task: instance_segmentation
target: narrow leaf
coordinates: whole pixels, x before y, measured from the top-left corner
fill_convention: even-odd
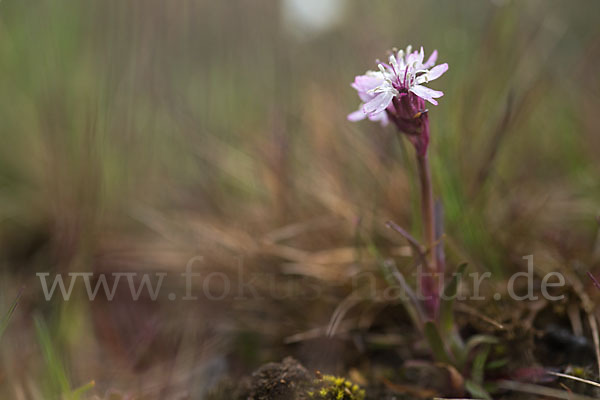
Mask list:
[[[83,394],[84,394],[90,390],[95,387],[95,381],[92,380],[86,384],[85,384],[74,390],[71,394],[71,399],[74,400],[79,400]]]
[[[443,363],[452,365],[453,364],[447,352],[443,341],[436,326],[433,322],[429,321],[424,324],[424,333],[433,354],[434,358],[438,361]]]
[[[469,338],[469,339],[466,343],[465,349],[465,353],[468,355],[473,349],[482,344],[496,344],[500,341],[495,337],[490,335],[486,335],[480,334],[482,335],[475,335]]]
[[[440,313],[440,323],[442,334],[448,334],[454,329],[454,319],[453,304],[458,290],[459,282],[468,263],[463,263],[458,267],[457,271],[447,285],[444,291],[444,298],[442,298]]]
[[[471,373],[471,377],[474,382],[481,385],[484,380],[484,370],[486,361],[488,357],[490,350],[489,344],[483,348],[475,355],[472,366]]]
[[[468,381],[465,381],[465,387],[468,392],[474,397],[479,399],[488,400],[492,400],[492,399],[488,392],[480,385],[470,380],[466,380]]]
[[[13,301],[7,312],[0,323],[0,338],[2,337],[6,330],[9,324],[11,318],[17,306],[22,293],[22,289]]]
[[[52,379],[52,383],[59,392],[65,394],[70,394],[71,392],[69,381],[64,366],[57,353],[49,333],[47,326],[41,316],[38,315],[34,317],[35,325],[38,341],[41,348],[48,371]]]

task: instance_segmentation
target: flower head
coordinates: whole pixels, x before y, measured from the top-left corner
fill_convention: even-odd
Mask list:
[[[394,51],[389,55],[388,63],[378,62],[378,71],[368,71],[363,75],[357,76],[351,86],[356,90],[362,102],[358,110],[348,115],[349,121],[356,121],[368,118],[373,121],[380,121],[384,126],[391,120],[395,123],[399,130],[408,134],[423,136],[418,140],[414,138],[410,139],[425,152],[429,138],[427,112],[425,108],[425,100],[437,106],[436,99],[443,96],[443,92],[434,90],[424,85],[438,78],[448,70],[448,63],[435,65],[438,54],[436,49],[424,63],[424,51],[422,47],[417,51],[412,51],[412,47],[408,46],[405,51]]]
[[[363,103],[358,110],[348,116],[349,121],[357,121],[367,117],[371,120],[378,120],[386,124],[389,119],[385,115],[385,110],[393,111],[392,102],[394,98],[400,98],[413,94],[435,105],[439,104],[435,99],[443,96],[443,92],[434,90],[423,85],[438,78],[448,70],[448,64],[446,63],[435,66],[438,54],[436,49],[425,63],[423,47],[418,51],[412,51],[412,47],[408,46],[406,50],[394,51],[389,57],[388,63],[378,62],[379,71],[368,71],[363,75],[357,76],[352,86],[358,93]]]

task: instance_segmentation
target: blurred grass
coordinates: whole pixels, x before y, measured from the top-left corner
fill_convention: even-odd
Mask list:
[[[26,281],[31,296],[34,271],[87,269],[102,250],[105,238],[124,233],[132,242],[146,240],[149,225],[139,217],[141,210],[156,210],[168,219],[171,212],[187,211],[219,225],[261,234],[287,224],[326,215],[342,216],[351,232],[357,218],[368,219],[367,234],[377,237],[377,220],[391,217],[418,235],[418,200],[412,179],[412,153],[388,130],[367,123],[349,124],[344,117],[359,103],[348,84],[393,46],[423,45],[428,53],[436,48],[451,70],[434,86],[446,92],[438,107],[431,107],[434,174],[437,194],[443,200],[451,262],[467,261],[500,277],[518,265],[521,256],[537,249],[558,265],[576,258],[590,266],[598,264],[591,256],[600,196],[598,139],[600,88],[596,67],[600,58],[600,31],[595,20],[600,7],[596,1],[573,4],[558,1],[340,2],[345,8],[341,22],[325,31],[299,36],[282,17],[283,2],[133,1],[59,1],[21,2],[6,0],[0,3],[0,74],[4,77],[0,100],[0,127],[5,145],[0,147],[0,237],[2,241],[3,288],[10,292]],[[70,324],[79,327],[87,317],[80,311],[62,315],[57,329],[70,352],[67,362],[76,362],[80,339]],[[336,230],[300,243],[310,252],[355,243]],[[41,307],[50,316],[57,306],[31,303],[25,315]],[[16,329],[31,329],[30,322],[23,318]],[[78,376],[80,384],[93,377]]]

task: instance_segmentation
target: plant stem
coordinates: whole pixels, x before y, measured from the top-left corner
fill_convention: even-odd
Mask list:
[[[430,272],[434,273],[438,272],[437,267],[435,245],[436,241],[435,232],[435,217],[432,184],[430,167],[427,154],[421,155],[417,154],[418,168],[421,190],[421,207],[426,244],[428,249],[428,263],[427,267]]]
[[[425,304],[429,317],[433,320],[437,321],[440,301],[439,274],[437,263],[435,217],[431,175],[429,162],[426,154],[421,154],[417,153],[418,168],[421,191],[421,207],[425,239],[428,250],[425,268],[427,272],[421,278],[421,287],[422,293],[425,297]]]

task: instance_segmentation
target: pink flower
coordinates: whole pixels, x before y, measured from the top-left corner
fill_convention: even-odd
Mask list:
[[[438,104],[435,99],[443,96],[443,92],[434,90],[423,85],[438,78],[448,70],[448,64],[435,65],[437,58],[437,50],[432,53],[428,60],[424,63],[424,51],[422,47],[417,51],[412,52],[412,47],[408,46],[405,52],[401,50],[390,54],[389,63],[378,62],[379,71],[368,71],[363,75],[357,76],[352,86],[356,90],[362,102],[358,110],[348,115],[349,121],[357,121],[365,118],[387,124],[390,116],[395,113],[397,117],[405,117],[404,113],[398,110],[394,103],[394,99],[400,99],[406,96],[411,97],[415,96],[434,104]],[[410,99],[409,103],[416,104],[415,99]],[[426,110],[416,110],[415,114]]]
[[[384,80],[382,74],[379,72],[369,71],[364,75],[356,76],[355,81],[350,85],[355,89],[356,89],[362,102],[358,110],[348,115],[348,120],[353,121],[358,121],[367,117],[372,121],[380,121],[384,126],[388,124],[389,120],[387,114],[383,112],[368,114],[363,111],[365,103],[370,103],[378,96],[373,91],[382,84]]]

